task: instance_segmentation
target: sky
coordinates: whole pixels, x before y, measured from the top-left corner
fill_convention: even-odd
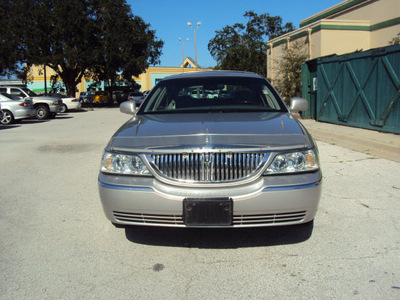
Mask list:
[[[178,67],[182,61],[182,43],[178,40],[179,36],[183,40],[189,39],[184,46],[184,56],[195,58],[194,39],[194,31],[186,24],[190,21],[195,29],[195,23],[202,22],[196,31],[197,59],[200,66],[205,68],[213,67],[217,64],[210,54],[207,47],[210,40],[215,37],[215,32],[235,23],[247,24],[247,19],[243,16],[246,11],[253,11],[258,14],[268,13],[272,16],[279,16],[283,18],[283,23],[292,22],[297,30],[300,25],[300,21],[343,1],[341,0],[196,0],[126,0],[131,7],[132,13],[142,18],[145,22],[150,24],[150,29],[155,30],[157,38],[165,41],[159,66],[168,67]]]

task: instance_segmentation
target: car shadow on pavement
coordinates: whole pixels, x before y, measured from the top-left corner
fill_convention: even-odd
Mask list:
[[[48,119],[43,120],[33,119],[25,119],[23,120],[22,120],[20,124],[22,125],[27,124],[32,124],[45,123],[51,121]]]
[[[0,130],[10,129],[19,127],[22,125],[17,124],[15,125],[0,125]]]
[[[67,111],[66,114],[71,113],[87,113],[88,111],[89,110],[81,109],[71,109]]]
[[[71,119],[74,117],[72,116],[71,116],[66,113],[67,114],[58,114],[54,119],[50,119],[53,120],[67,119]]]
[[[134,243],[149,245],[192,248],[230,249],[237,248],[271,246],[301,243],[307,240],[311,237],[313,229],[313,222],[305,224],[290,226],[269,227],[261,228],[219,229],[187,228],[167,228],[159,227],[129,226],[125,227],[125,233],[128,240]]]

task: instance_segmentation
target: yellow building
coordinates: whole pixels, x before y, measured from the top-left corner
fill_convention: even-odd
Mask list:
[[[142,74],[134,78],[135,82],[141,85],[141,91],[151,90],[159,81],[168,76],[185,72],[206,71],[212,69],[206,69],[200,68],[192,58],[188,57],[184,61],[179,67],[161,67],[151,66]],[[53,70],[47,67],[44,73],[44,66],[33,66],[29,73],[29,80],[27,86],[32,90],[39,93],[45,91],[45,83],[46,81],[47,91],[50,91],[51,87],[50,77],[56,73]],[[93,82],[85,80],[83,77],[82,80],[77,86],[77,90],[76,97],[78,97],[80,92],[87,91]],[[97,89],[104,89],[104,84],[101,84]],[[63,87],[61,80],[60,82],[61,87]]]
[[[367,50],[379,47],[388,46],[390,41],[400,33],[400,0],[348,0],[340,3],[301,21],[299,29],[271,40],[267,43],[268,47],[267,55],[268,63],[267,73],[272,82],[279,76],[277,69],[279,62],[281,56],[286,47],[290,47],[291,42],[301,42],[308,54],[308,59],[312,59],[324,56],[335,54],[339,55],[356,51]]]

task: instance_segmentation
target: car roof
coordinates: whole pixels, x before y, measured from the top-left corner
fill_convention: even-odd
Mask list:
[[[257,74],[249,72],[237,71],[202,71],[200,72],[195,72],[183,73],[169,76],[163,79],[164,80],[171,80],[187,78],[196,78],[215,77],[240,77],[251,78],[264,79],[263,77]]]

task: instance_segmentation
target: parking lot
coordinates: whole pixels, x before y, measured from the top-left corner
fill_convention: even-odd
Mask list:
[[[0,260],[0,294],[2,299],[245,299],[322,299],[326,298],[385,299],[400,299],[400,163],[357,152],[335,145],[318,142],[324,178],[321,202],[313,227],[304,226],[230,230],[150,228],[146,227],[115,228],[104,216],[97,190],[97,175],[103,149],[111,136],[130,116],[119,112],[118,108],[97,108],[60,115],[49,121],[25,120],[20,124],[0,127]]]

